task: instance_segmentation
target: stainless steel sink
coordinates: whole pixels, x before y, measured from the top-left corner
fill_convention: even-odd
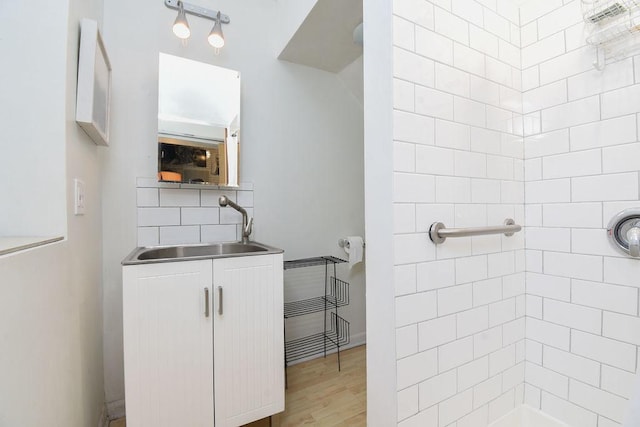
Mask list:
[[[127,265],[188,260],[193,259],[219,258],[266,254],[283,253],[281,249],[276,248],[255,242],[244,243],[234,242],[221,243],[167,246],[147,247],[140,247],[135,249],[128,257],[123,260],[122,264]]]

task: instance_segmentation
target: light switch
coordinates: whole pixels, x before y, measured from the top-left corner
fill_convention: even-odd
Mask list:
[[[75,202],[74,215],[84,215],[85,211],[85,185],[83,181],[78,179],[74,179],[75,189]]]

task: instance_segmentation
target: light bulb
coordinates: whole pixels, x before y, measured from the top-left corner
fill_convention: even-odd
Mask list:
[[[217,49],[219,49],[223,47],[225,43],[224,36],[222,30],[220,19],[220,12],[218,11],[216,20],[212,29],[208,37],[208,41],[210,45]]]
[[[181,39],[186,39],[190,37],[190,30],[189,25],[187,21],[182,2],[179,2],[179,12],[173,26],[173,31],[176,36]]]

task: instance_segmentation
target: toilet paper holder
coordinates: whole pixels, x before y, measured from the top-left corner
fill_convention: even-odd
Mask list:
[[[350,244],[347,238],[341,238],[339,239],[338,240],[338,246],[342,248],[350,248]],[[366,245],[366,244],[363,240],[363,247],[367,246]]]

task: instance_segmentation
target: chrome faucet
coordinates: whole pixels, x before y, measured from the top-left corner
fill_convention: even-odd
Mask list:
[[[249,243],[249,237],[252,231],[253,217],[249,218],[246,210],[231,200],[227,196],[223,195],[219,197],[219,206],[224,207],[229,206],[236,210],[242,214],[242,238],[241,242],[244,244]]]

